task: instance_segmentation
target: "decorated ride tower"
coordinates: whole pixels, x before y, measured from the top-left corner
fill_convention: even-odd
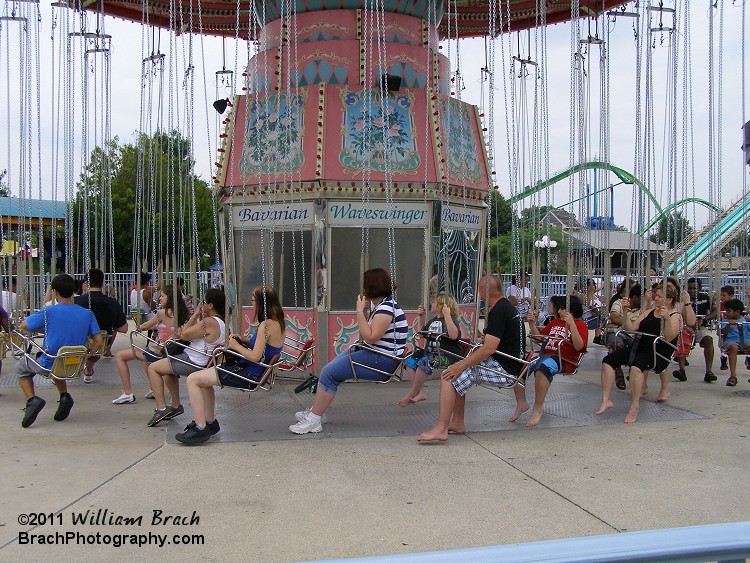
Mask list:
[[[318,368],[358,338],[354,307],[364,271],[378,266],[390,271],[397,286],[397,299],[413,324],[419,304],[428,309],[431,293],[448,290],[461,303],[464,335],[471,335],[477,318],[476,279],[480,269],[488,191],[495,186],[482,131],[484,124],[477,108],[454,97],[449,59],[441,53],[439,40],[448,37],[495,35],[488,27],[489,2],[452,2],[457,12],[444,17],[447,2],[331,0],[279,2],[257,0],[254,4],[258,27],[257,52],[248,63],[243,95],[236,96],[223,120],[225,128],[214,180],[220,203],[227,284],[235,301],[233,324],[242,330],[254,322],[250,300],[254,286],[267,282],[279,291],[290,329],[302,340],[312,336],[318,342]],[[520,26],[534,25],[533,9],[513,14]],[[556,20],[551,10],[547,21]]]

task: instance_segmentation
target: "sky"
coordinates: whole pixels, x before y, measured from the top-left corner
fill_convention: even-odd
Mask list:
[[[739,2],[718,2],[714,9],[714,84],[719,84],[719,45],[723,45],[721,72],[722,96],[715,85],[709,104],[708,74],[709,60],[709,1],[677,2],[681,19],[689,8],[692,66],[689,84],[692,100],[688,129],[693,131],[687,151],[690,174],[684,189],[685,195],[702,197],[723,206],[743,194],[743,178],[747,173],[740,148],[742,137],[742,12]],[[19,134],[19,99],[35,99],[35,84],[25,91],[20,83],[23,72],[35,76],[35,52],[31,50],[31,64],[25,69],[17,64],[19,35],[7,21],[0,32],[0,85],[0,130],[7,143],[0,143],[0,171],[8,169],[12,178],[20,179],[22,166],[30,192],[36,199],[40,185],[43,196],[63,198],[64,151],[70,146],[54,130],[62,128],[52,116],[58,97],[52,93],[66,80],[72,80],[76,127],[73,153],[75,179],[79,176],[83,143],[80,68],[72,74],[53,61],[53,14],[48,1],[41,3],[39,66],[41,101],[40,136],[36,132],[35,109],[31,105],[31,138]],[[187,34],[172,39],[175,49],[171,51],[169,34],[144,32],[141,24],[107,17],[99,24],[103,32],[111,35],[111,132],[123,141],[132,142],[139,127],[142,59],[150,55],[156,42],[167,56],[164,74],[164,117],[185,124],[185,101],[181,90],[190,38]],[[239,77],[247,60],[247,43],[210,37],[193,39],[195,76],[194,125],[196,173],[209,181],[216,153],[218,117],[210,103],[231,94],[216,81],[215,73],[225,67]],[[636,53],[632,18],[618,18],[609,25],[610,97],[610,162],[630,172],[635,171],[636,101]],[[546,29],[547,50],[543,55],[535,46],[541,34],[521,35],[520,42],[532,41],[532,59],[546,62],[548,77],[549,150],[545,156],[546,164],[525,168],[554,174],[569,167],[571,149],[570,116],[570,24],[557,24]],[[663,134],[667,104],[668,60],[669,50],[658,41],[653,52],[653,158],[648,160],[652,190],[663,206],[674,198],[667,193],[665,154],[670,146]],[[521,174],[514,185],[510,181],[506,132],[508,117],[501,61],[519,53],[517,33],[495,42],[495,162],[499,188],[507,197],[531,181]],[[460,99],[479,106],[488,105],[487,82],[482,80],[481,68],[487,65],[484,40],[464,40],[445,44],[442,53],[450,56],[453,69],[459,68],[464,84]],[[589,160],[598,157],[598,54],[587,59],[590,69],[589,133],[585,135]],[[714,146],[722,146],[712,176],[721,176],[721,190],[715,187],[709,195],[709,112],[717,115],[720,104],[722,125]],[[635,228],[633,191],[625,185],[615,188],[614,212],[616,224]],[[571,185],[565,180],[545,194],[522,204],[567,205]],[[88,105],[88,149],[101,136],[102,106]],[[704,207],[687,206],[684,211],[692,225],[702,227],[710,218]],[[55,8],[55,29],[57,49],[61,31],[75,22]],[[94,61],[89,73],[91,89],[103,85],[101,67]],[[678,153],[682,162],[682,110],[678,108]],[[514,142],[519,156],[531,162],[531,149]],[[681,52],[677,96],[683,97]],[[89,15],[86,26],[88,32],[97,29],[96,19]],[[179,99],[170,106],[167,93],[179,91]],[[617,181],[611,177],[598,177],[599,185]],[[720,16],[723,10],[723,41],[719,41]],[[534,79],[526,79],[525,88],[533,93]],[[518,119],[534,122],[531,110]],[[589,33],[588,23],[581,23],[582,37]],[[646,95],[640,94],[641,109],[645,107]],[[508,97],[514,85],[507,80]],[[515,105],[520,107],[521,97],[516,96]]]

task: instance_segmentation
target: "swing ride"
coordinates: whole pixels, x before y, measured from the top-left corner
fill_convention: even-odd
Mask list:
[[[66,203],[75,200],[77,154],[92,186],[76,208],[69,204],[62,242],[38,226],[38,239],[50,239],[48,266],[40,259],[41,272],[56,273],[59,241],[66,269],[115,271],[114,201],[106,149],[94,159],[92,149],[111,143],[112,37],[104,32],[105,14],[142,23],[142,66],[131,256],[132,271],[156,269],[158,284],[167,284],[180,272],[189,272],[189,286],[199,296],[197,273],[205,244],[199,241],[196,175],[186,166],[165,165],[159,154],[177,154],[177,161],[194,162],[192,143],[203,120],[195,104],[197,71],[193,38],[208,35],[248,42],[250,57],[237,94],[234,74],[224,63],[216,75],[221,131],[211,182],[214,256],[222,256],[224,283],[234,307],[231,323],[239,331],[255,323],[249,301],[253,288],[266,283],[278,289],[289,322],[285,364],[299,367],[300,347],[316,350],[314,360],[305,352],[304,368],[318,369],[356,340],[357,327],[353,307],[363,270],[382,264],[398,283],[398,300],[413,326],[416,307],[428,301],[433,286],[457,296],[467,337],[475,334],[479,301],[475,287],[480,272],[498,267],[486,240],[499,211],[493,194],[502,190],[512,208],[510,257],[501,270],[518,275],[531,269],[534,300],[541,298],[541,270],[552,271],[550,255],[534,249],[534,240],[551,234],[547,223],[520,224],[520,210],[535,207],[566,208],[570,215],[612,221],[607,215],[614,202],[610,177],[634,186],[630,231],[643,235],[672,213],[703,205],[710,211],[710,227],[698,236],[670,230],[667,241],[681,239],[673,253],[662,252],[661,267],[683,279],[699,265],[720,277],[719,251],[747,228],[748,190],[726,210],[721,197],[721,108],[711,108],[709,184],[720,188],[696,194],[693,148],[689,7],[687,3],[626,6],[629,2],[583,1],[555,3],[457,1],[417,2],[344,0],[295,1],[185,2],[104,0],[97,3],[54,3],[53,55],[60,69],[52,91],[71,105],[53,109],[53,152],[63,165],[52,167],[53,200],[62,186]],[[611,127],[609,46],[612,41],[610,21],[633,21],[636,67],[636,145],[632,174],[610,162]],[[546,28],[564,20],[571,26],[569,169],[554,176],[547,159],[551,146]],[[612,279],[611,255],[609,229],[588,229],[566,238],[567,294],[594,274]],[[8,180],[27,202],[43,175],[30,164],[40,158],[39,109],[21,110],[22,144],[7,156],[24,164]],[[486,38],[480,104],[463,101],[466,71],[458,39]],[[664,162],[657,161],[655,82],[661,63],[666,70]],[[641,275],[654,265],[649,241],[636,237],[623,276]],[[500,152],[494,139],[503,122],[494,97],[504,92],[508,177],[498,178]],[[15,22],[35,17],[32,3],[19,2],[2,20],[2,34]],[[38,48],[38,25],[21,38],[24,53]],[[555,204],[552,184],[568,180],[567,203]],[[721,66],[710,69],[709,83],[721,100]],[[18,72],[22,83],[34,82],[32,57]],[[12,271],[22,279],[34,274],[22,260]],[[162,52],[160,29],[168,30],[166,52]],[[30,221],[19,236],[29,239],[34,231]],[[210,150],[211,117],[205,116]],[[9,281],[12,268],[4,266],[2,276]],[[165,131],[177,131],[182,137],[163,136]],[[594,208],[589,210],[592,183]]]

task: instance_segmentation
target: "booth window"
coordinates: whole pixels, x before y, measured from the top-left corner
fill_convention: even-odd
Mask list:
[[[241,287],[242,305],[249,307],[253,289],[264,282],[264,269],[261,254],[261,241],[265,256],[265,282],[273,287],[280,295],[282,306],[294,308],[314,308],[310,290],[314,282],[312,242],[312,231],[299,231],[235,230],[234,248],[236,272],[243,272],[238,281]]]
[[[331,250],[330,263],[334,266],[329,268],[330,274],[330,311],[351,311],[355,307],[357,295],[362,292],[360,266],[362,250],[362,229],[358,227],[331,228]],[[422,303],[423,281],[422,271],[425,258],[424,245],[424,231],[420,229],[395,229],[395,258],[396,266],[395,281],[399,285],[396,293],[399,306],[405,310],[414,310]],[[388,231],[384,228],[369,228],[367,235],[369,239],[368,268],[382,268],[389,271]]]

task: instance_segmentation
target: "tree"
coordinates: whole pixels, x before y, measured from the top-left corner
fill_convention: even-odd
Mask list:
[[[92,264],[103,257],[106,267],[112,245],[114,249],[116,270],[131,271],[134,258],[162,261],[174,254],[180,266],[187,267],[192,256],[198,258],[198,268],[205,268],[217,260],[215,240],[212,195],[209,185],[194,174],[194,162],[190,157],[190,142],[175,131],[168,133],[157,133],[151,137],[141,134],[133,144],[120,144],[116,137],[106,149],[98,147],[93,150],[79,181],[73,210],[75,235],[78,240],[79,256],[83,256],[83,242],[88,231],[89,255]],[[194,219],[197,226],[197,238],[193,230]],[[78,268],[84,270],[86,265],[79,261]]]
[[[516,240],[521,262],[520,269],[532,270],[533,256],[538,255],[540,259],[541,273],[547,273],[547,255],[549,251],[550,263],[550,273],[565,273],[568,264],[560,257],[567,256],[567,241],[560,227],[550,227],[549,236],[558,242],[558,246],[553,250],[539,249],[535,248],[534,243],[541,236],[539,230],[532,227],[519,227]],[[490,253],[491,267],[494,272],[499,270],[503,273],[512,273],[515,268],[514,243],[513,233],[509,232],[490,240]]]
[[[7,170],[3,170],[0,174],[0,197],[9,197],[10,193],[9,189],[7,185],[4,181],[4,179],[7,174]]]
[[[682,240],[692,234],[693,230],[690,225],[688,219],[679,211],[678,211],[661,218],[658,224],[657,232],[650,236],[650,241],[661,244],[667,244],[670,249],[679,245]]]
[[[491,191],[491,210],[492,214],[490,218],[490,238],[494,238],[500,235],[510,233],[512,229],[512,223],[513,211],[511,206],[498,190]]]

